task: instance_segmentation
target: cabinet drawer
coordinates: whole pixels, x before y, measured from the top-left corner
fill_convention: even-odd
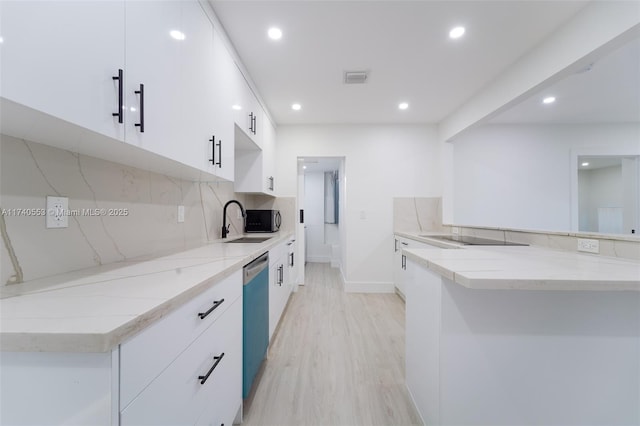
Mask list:
[[[242,298],[234,302],[220,318],[208,328],[159,376],[123,410],[120,417],[121,425],[193,425],[200,420],[205,421],[203,416],[206,412],[210,418],[214,418],[212,407],[224,402],[233,405],[225,409],[237,411],[241,403],[242,363]],[[218,357],[224,354],[203,384],[199,377],[206,376],[216,361],[213,357]]]
[[[238,270],[203,293],[122,344],[120,348],[121,367],[120,372],[121,387],[120,396],[120,407],[124,408],[190,344],[224,313],[242,295],[242,271]],[[201,319],[198,314],[207,312],[214,306],[214,302],[223,301],[205,317]]]

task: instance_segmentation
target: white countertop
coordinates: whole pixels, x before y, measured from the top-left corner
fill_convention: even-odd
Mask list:
[[[242,244],[215,242],[196,248],[160,257],[113,263],[109,265],[77,271],[16,285],[6,286],[0,289],[0,350],[5,351],[100,352],[108,351],[168,313],[204,291],[270,249],[290,238],[294,234],[280,232],[264,243]]]
[[[403,249],[403,253],[409,258],[431,270],[465,287],[475,289],[563,290],[616,291],[640,291],[640,263],[623,259],[565,251],[533,246],[463,246],[452,243],[451,249],[441,248]],[[438,242],[441,247],[446,243],[424,237],[419,240],[432,244]]]

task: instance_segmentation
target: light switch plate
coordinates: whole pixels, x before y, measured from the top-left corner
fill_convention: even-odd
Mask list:
[[[183,223],[185,219],[185,213],[184,206],[182,205],[178,205],[177,216],[177,222],[179,223]]]
[[[68,228],[68,197],[62,197],[46,196],[46,228]]]
[[[599,254],[599,240],[593,239],[588,239],[578,238],[577,246],[577,250],[579,251],[592,253]]]

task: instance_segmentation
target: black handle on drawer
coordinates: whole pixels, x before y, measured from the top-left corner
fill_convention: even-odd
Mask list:
[[[135,124],[136,127],[140,127],[140,132],[143,133],[144,131],[144,84],[141,83],[139,86],[139,90],[135,91],[135,94],[139,94],[140,96],[140,122]]]
[[[202,376],[198,376],[198,380],[201,380],[200,383],[202,385],[204,384],[225,355],[226,354],[222,353],[220,355],[213,358],[215,362],[214,363],[213,365],[206,374],[206,375]]]
[[[214,301],[213,306],[207,311],[203,313],[198,313],[199,318],[202,319],[206,318],[207,316],[223,303],[225,299],[224,298],[218,301]]]
[[[292,253],[294,252],[290,253],[290,266],[293,267],[294,265],[294,253]]]
[[[124,103],[123,96],[123,70],[119,68],[118,72],[118,76],[113,76],[112,79],[114,80],[118,80],[118,112],[112,114],[113,117],[118,116],[118,123],[123,123],[123,101]]]
[[[406,256],[404,255],[402,255],[401,260],[401,268],[404,270],[406,270]]]

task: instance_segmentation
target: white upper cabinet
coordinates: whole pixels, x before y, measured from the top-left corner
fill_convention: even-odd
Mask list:
[[[0,1],[0,68],[0,112],[4,134],[54,146],[71,151],[178,177],[197,180],[216,178],[233,181],[235,176],[236,127],[259,151],[265,130],[262,108],[208,15],[208,5],[195,0],[146,1],[130,0],[104,1]],[[261,176],[266,169],[257,171]]]
[[[275,173],[275,161],[276,139],[276,130],[274,126],[267,117],[266,113],[263,113],[263,132],[262,136],[263,158],[263,178],[264,192],[271,195],[275,195],[275,186],[276,184],[274,175]]]
[[[118,90],[120,82],[113,79],[124,66],[125,28],[125,1],[0,1],[0,35],[3,41],[0,45],[0,62],[1,66],[0,95],[4,99],[119,140],[124,139],[124,126],[112,114],[118,112]]]
[[[235,88],[233,84],[235,77],[239,72],[231,55],[227,49],[219,32],[214,29],[213,34],[213,71],[209,77],[213,85],[213,93],[212,97],[213,105],[212,119],[214,124],[215,149],[209,145],[208,150],[209,155],[215,154],[215,164],[208,162],[209,166],[213,168],[212,172],[220,177],[230,181],[234,181],[234,170],[235,166],[234,155],[235,140],[234,135],[234,112],[233,108],[234,102],[233,95]]]
[[[234,120],[237,126],[260,148],[262,147],[262,122],[263,118],[262,109],[254,94],[241,72],[238,69],[235,76],[234,92]]]
[[[181,109],[183,98],[181,94],[181,50],[185,35],[181,20],[181,1],[127,1],[126,6],[126,72],[125,76],[126,100],[126,142],[147,150],[184,163],[189,163],[189,142],[185,141],[181,126]]]

